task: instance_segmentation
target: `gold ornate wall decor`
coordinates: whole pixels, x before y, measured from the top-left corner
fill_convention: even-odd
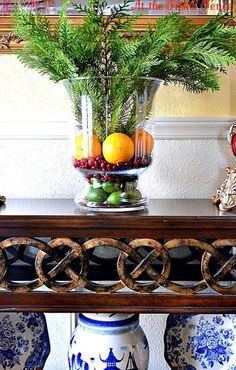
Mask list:
[[[19,44],[23,42],[23,40],[11,32],[6,32],[8,33],[0,33],[0,52],[8,52],[12,50],[12,49],[16,49],[19,48],[20,45]]]
[[[236,168],[227,167],[226,169],[227,175],[225,180],[221,186],[221,187],[217,189],[216,195],[213,198],[213,203],[219,206],[220,211],[227,211],[235,207],[236,205]]]
[[[212,198],[214,204],[218,205],[220,210],[225,211],[229,210],[235,207],[236,205],[236,168],[227,167],[226,169],[227,175],[225,180],[221,186],[221,187],[217,189],[216,195]],[[231,146],[232,151],[234,156],[236,156],[236,144],[235,146],[236,140],[236,123],[234,122],[227,131],[227,138],[228,142]]]
[[[236,255],[232,253],[232,248],[236,246],[236,239],[226,239],[207,242],[194,239],[173,239],[166,241],[150,239],[119,240],[110,238],[97,238],[75,241],[68,238],[59,238],[53,239],[47,243],[39,239],[24,237],[13,237],[0,242],[0,288],[16,292],[29,292],[44,285],[55,292],[68,292],[74,289],[79,288],[98,293],[110,293],[119,291],[125,288],[141,293],[149,293],[157,290],[162,287],[171,292],[188,295],[201,292],[208,288],[220,294],[236,294],[235,272],[236,264]],[[172,251],[176,249],[180,250],[187,247],[201,254],[201,278],[189,284],[172,281]],[[102,256],[96,258],[93,254],[96,248],[109,248],[118,252],[112,263],[112,270],[116,270],[117,281],[110,283],[112,279],[109,275],[104,283],[91,279],[92,270],[97,266],[101,266],[103,270],[109,269],[111,262]],[[34,257],[34,271],[27,278],[27,282],[16,280],[16,260],[21,257],[28,248],[38,250]],[[14,262],[14,281],[9,278],[9,268]],[[145,273],[147,278],[141,280],[141,276]],[[185,268],[184,259],[179,261],[184,265],[181,269]],[[19,254],[12,252],[12,247]]]

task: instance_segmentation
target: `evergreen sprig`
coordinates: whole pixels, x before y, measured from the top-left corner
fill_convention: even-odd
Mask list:
[[[104,137],[104,121],[108,118],[103,108],[105,95],[107,102],[107,110],[113,114],[110,118],[110,132],[120,129],[130,134],[134,128],[136,123],[132,114],[132,83],[127,83],[121,79],[119,83],[114,79],[111,86],[106,76],[117,76],[134,78],[149,76],[163,79],[166,85],[172,83],[181,85],[191,92],[213,91],[220,88],[219,72],[226,72],[227,66],[236,62],[236,28],[228,25],[228,20],[221,16],[215,17],[202,26],[194,26],[191,21],[184,17],[175,13],[161,17],[154,28],[148,27],[143,34],[133,31],[132,27],[136,17],[128,13],[130,0],[124,0],[123,4],[109,7],[106,0],[88,0],[88,5],[82,6],[76,3],[72,3],[78,13],[84,12],[84,23],[80,25],[72,24],[66,11],[68,4],[67,0],[60,12],[54,33],[46,17],[33,14],[17,5],[14,15],[17,24],[14,33],[26,41],[25,46],[18,53],[18,57],[27,67],[35,69],[56,81],[86,76],[98,78],[88,82],[86,88],[84,83],[73,88],[77,97],[85,87],[96,102],[96,129],[100,139]],[[75,104],[76,114],[79,122],[80,113]],[[131,113],[129,119],[124,111]]]
[[[175,13],[164,16],[158,21],[154,29],[148,27],[143,35],[132,31],[132,26],[135,17],[128,14],[129,0],[124,0],[123,4],[109,8],[106,0],[89,0],[87,5],[83,7],[79,4],[73,3],[74,7],[80,12],[85,12],[84,23],[81,25],[72,25],[66,12],[68,1],[62,8],[53,34],[45,16],[35,15],[17,5],[14,17],[17,22],[14,32],[28,42],[18,54],[19,59],[26,65],[49,75],[55,82],[63,79],[84,76],[111,76],[115,75],[128,76],[150,76],[164,79],[166,83],[178,83],[184,85],[189,91],[196,92],[219,89],[219,83],[218,72],[225,71],[229,64],[235,63],[236,57],[236,28],[227,25],[228,21],[221,16],[215,17],[204,25],[196,27],[186,18]]]

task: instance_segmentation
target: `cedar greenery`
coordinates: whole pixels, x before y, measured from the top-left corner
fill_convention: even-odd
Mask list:
[[[81,124],[81,112],[78,103],[81,93],[91,96],[94,107],[94,132],[103,140],[107,133],[118,131],[131,135],[137,125],[135,114],[133,90],[142,87],[137,85],[138,77],[153,77],[163,79],[166,85],[172,83],[181,85],[189,91],[198,93],[209,90],[213,91],[219,89],[220,85],[218,72],[226,73],[227,66],[236,62],[236,28],[229,26],[223,16],[215,17],[204,25],[196,27],[186,18],[175,13],[164,16],[159,19],[154,29],[148,26],[143,34],[132,30],[132,26],[136,16],[128,14],[130,0],[125,0],[122,5],[108,7],[107,0],[88,0],[88,5],[83,7],[76,3],[72,3],[79,13],[84,12],[84,24],[73,26],[66,12],[68,1],[62,7],[55,29],[53,33],[46,17],[38,14],[34,15],[20,6],[16,7],[14,17],[17,23],[13,33],[27,41],[23,47],[18,53],[18,57],[23,64],[49,76],[53,81],[68,80],[72,91],[75,114],[79,128]],[[94,77],[99,79],[79,80],[73,80],[79,77]],[[119,76],[122,78],[109,80],[107,76]],[[104,111],[104,96],[106,100],[106,108]],[[109,115],[109,128],[106,127]]]
[[[194,27],[190,20],[175,13],[162,17],[157,23],[155,29],[147,28],[143,35],[137,32],[131,31],[135,16],[128,14],[129,0],[125,0],[122,5],[111,7],[109,16],[104,16],[107,12],[108,6],[106,1],[100,0],[89,0],[87,6],[83,7],[75,3],[72,5],[80,12],[85,12],[85,20],[83,25],[72,25],[70,20],[66,13],[68,2],[64,4],[60,13],[54,34],[50,33],[50,26],[46,17],[32,14],[18,5],[14,17],[17,22],[14,33],[28,41],[18,54],[19,59],[28,67],[36,69],[43,74],[48,74],[53,81],[84,76],[149,76],[164,79],[166,84],[173,83],[182,85],[191,92],[202,92],[208,90],[216,90],[220,88],[218,72],[225,72],[228,65],[235,63],[236,59],[236,28],[227,25],[228,20],[223,20],[222,16],[215,17],[203,26]]]

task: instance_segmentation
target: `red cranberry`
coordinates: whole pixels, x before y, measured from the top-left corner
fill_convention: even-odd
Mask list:
[[[107,164],[106,168],[108,172],[109,171],[112,169],[112,165],[108,163]]]
[[[91,156],[88,160],[88,164],[90,167],[94,166],[95,159],[92,157]]]
[[[100,167],[104,172],[107,168],[107,164],[104,162],[103,161],[100,165]]]
[[[93,164],[94,168],[98,168],[99,166],[99,164],[97,160],[94,161],[94,166]]]
[[[113,166],[112,164],[112,169],[113,171],[117,171],[117,165],[115,163]]]
[[[88,162],[87,158],[83,158],[80,160],[81,164],[81,165],[85,166],[82,168],[87,168],[88,166]]]
[[[107,175],[103,175],[101,179],[102,182],[104,182],[108,181],[108,179]]]

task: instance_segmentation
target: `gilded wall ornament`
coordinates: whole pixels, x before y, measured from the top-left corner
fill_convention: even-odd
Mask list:
[[[229,210],[235,207],[236,205],[236,168],[227,167],[226,169],[227,175],[225,180],[221,186],[221,187],[217,189],[216,195],[213,198],[213,203],[218,205],[220,210],[225,211]],[[232,124],[227,132],[227,139],[232,149],[233,155],[236,156],[236,122]]]
[[[12,46],[21,43],[23,40],[17,36],[12,33],[13,32],[9,32],[5,34],[0,34],[0,51],[3,50],[8,50],[12,49]]]

